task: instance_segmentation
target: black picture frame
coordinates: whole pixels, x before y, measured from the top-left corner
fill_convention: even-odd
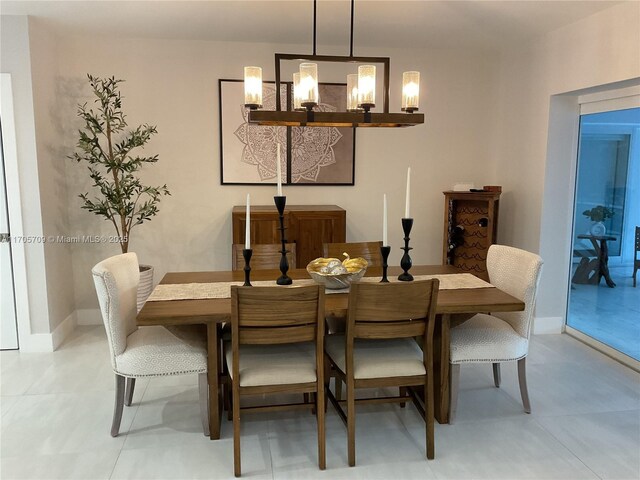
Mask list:
[[[276,185],[274,168],[275,162],[275,150],[266,152],[260,157],[261,150],[252,148],[253,142],[263,142],[270,146],[275,144],[274,136],[287,146],[282,153],[286,155],[286,181],[283,177],[283,185],[292,186],[353,186],[355,182],[355,162],[356,128],[318,127],[266,127],[247,124],[246,111],[242,104],[242,80],[234,79],[218,79],[219,103],[220,177],[220,185]],[[303,165],[312,155],[307,155],[305,150],[316,151],[309,142],[309,133],[297,129],[314,129],[310,132],[317,137],[320,146],[324,145],[324,151],[331,150],[330,154],[334,161],[326,165],[317,164],[303,171]],[[318,86],[335,96],[340,94],[336,87],[344,88],[344,95],[346,99],[346,83],[322,83]],[[287,100],[287,109],[291,109],[291,98],[292,86],[291,82],[282,82],[281,91]],[[245,180],[242,170],[249,171],[255,180]],[[275,88],[275,82],[264,81],[262,86],[271,85]],[[269,94],[274,96],[273,108],[264,107],[275,110],[275,90]],[[263,175],[272,175],[264,180]],[[260,136],[255,132],[263,132]]]

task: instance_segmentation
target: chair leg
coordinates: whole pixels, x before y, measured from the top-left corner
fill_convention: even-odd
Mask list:
[[[342,381],[339,377],[335,376],[334,378],[335,382],[335,398],[339,401],[343,400],[342,399]]]
[[[234,447],[234,474],[236,477],[240,477],[241,473],[240,430],[240,401],[239,388],[233,387],[232,392],[233,425]]]
[[[526,380],[526,357],[518,360],[518,375],[520,391],[525,412],[530,415],[531,410]]]
[[[111,436],[114,437],[118,436],[122,417],[124,403],[125,397],[125,377],[117,374],[115,376],[116,383],[115,396],[115,402],[112,425],[111,430]]]
[[[493,370],[494,384],[496,388],[499,388],[501,383],[500,363],[493,363],[492,366],[493,366]]]
[[[208,386],[207,373],[201,373],[198,375],[199,393],[199,401],[202,425],[205,438],[210,436],[209,423],[209,410],[208,406],[209,402],[208,393],[209,389]]]
[[[400,397],[404,397],[407,396],[407,387],[399,387],[399,395]],[[406,404],[406,402],[403,402],[399,404],[401,408],[405,408]]]
[[[227,412],[227,421],[233,421],[232,409],[231,396],[232,398],[231,391],[230,379],[228,376],[223,385],[223,399],[224,407]]]
[[[638,269],[638,266],[636,266],[634,267],[633,278],[633,286],[635,289],[636,285],[636,277]]]
[[[327,398],[327,394],[330,389],[330,383],[331,375],[330,377],[331,369],[331,362],[329,357],[325,352],[324,357],[324,363],[323,361],[324,369],[324,384],[325,382],[323,394],[325,414],[327,411],[328,403]]]
[[[453,424],[457,408],[457,402],[459,382],[460,370],[460,364],[450,364],[449,374],[450,376],[450,396],[449,419],[449,424]]]
[[[434,404],[435,400],[433,380],[433,374],[428,374],[426,379],[425,392],[425,411],[426,433],[426,449],[427,459],[431,460],[435,458],[435,436],[434,431],[435,427]]]
[[[317,423],[318,439],[318,464],[320,470],[326,470],[326,442],[325,419],[325,415],[326,407],[325,402],[324,385],[318,385],[319,390],[315,395]]]
[[[124,405],[127,406],[131,406],[135,387],[135,383],[136,379],[134,378],[126,378],[125,396]]]
[[[347,419],[348,441],[348,463],[350,467],[355,466],[355,393],[352,379],[351,382],[347,381],[347,392],[346,396],[347,404]]]

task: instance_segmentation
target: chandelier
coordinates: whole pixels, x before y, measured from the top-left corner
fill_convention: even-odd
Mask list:
[[[349,56],[316,55],[316,22],[317,0],[313,1],[313,55],[275,53],[275,81],[276,111],[262,111],[262,68],[255,66],[244,67],[245,107],[249,108],[248,123],[267,126],[348,127],[407,127],[424,123],[424,114],[418,112],[420,73],[416,71],[403,72],[402,105],[401,110],[406,113],[389,113],[389,95],[390,57],[362,57],[353,55],[354,20],[355,0],[351,0],[350,51]],[[337,62],[358,64],[357,73],[347,75],[347,98],[346,111],[328,112],[313,110],[319,104],[318,67],[316,62]],[[299,71],[293,74],[293,95],[292,110],[282,109],[281,89],[281,61],[300,61]],[[376,64],[383,66],[382,113],[370,111],[376,106]]]

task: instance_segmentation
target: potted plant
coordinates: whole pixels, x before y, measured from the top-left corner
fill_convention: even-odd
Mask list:
[[[127,125],[122,108],[122,99],[118,86],[124,80],[117,80],[113,77],[104,79],[87,74],[90,86],[95,97],[95,110],[85,104],[78,105],[77,115],[85,122],[83,128],[79,130],[77,149],[69,158],[81,163],[86,162],[90,177],[93,181],[94,195],[91,199],[88,193],[78,195],[83,201],[82,208],[104,218],[113,224],[123,253],[128,253],[131,230],[156,215],[161,196],[170,194],[166,184],[161,186],[145,186],[137,175],[143,165],[158,162],[158,155],[148,156],[139,156],[132,152],[138,148],[143,148],[153,135],[157,133],[156,127],[144,124],[132,130],[127,130]],[[153,280],[153,267],[146,265],[140,265],[140,282],[138,292],[138,311],[142,306],[151,291]]]
[[[614,216],[614,212],[607,208],[602,205],[600,205],[591,209],[583,211],[583,215],[590,219],[593,223],[590,229],[590,233],[595,236],[603,236],[606,232],[606,228],[603,221]]]

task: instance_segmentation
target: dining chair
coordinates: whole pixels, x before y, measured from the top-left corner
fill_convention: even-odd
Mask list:
[[[325,347],[326,356],[325,367],[334,366],[338,375],[346,384],[346,413],[326,384],[328,397],[347,426],[348,438],[348,466],[355,466],[355,408],[356,404],[391,402],[404,403],[411,398],[425,421],[426,433],[426,457],[433,460],[435,454],[434,433],[433,337],[439,280],[433,279],[420,281],[387,283],[353,283],[349,295],[346,334],[327,337]],[[399,396],[355,399],[355,390],[361,388],[382,388],[403,387]],[[413,386],[424,387],[424,408],[413,390]]]
[[[368,261],[369,266],[378,267],[382,265],[382,259],[380,249],[382,246],[382,241],[376,242],[363,242],[341,243],[323,243],[323,256],[326,258],[337,258],[342,260],[344,252],[348,253],[351,258],[361,257]]]
[[[317,285],[301,287],[251,287],[231,286],[231,318],[232,330],[231,341],[225,345],[225,360],[230,373],[234,438],[234,476],[241,476],[240,429],[241,413],[275,411],[293,408],[312,408],[317,416],[318,464],[322,471],[326,466],[325,439],[325,402],[323,357],[324,335],[324,289]],[[247,395],[285,394],[284,393],[313,395],[313,401],[263,406],[241,407],[241,397]]]
[[[209,436],[207,365],[207,353],[205,341],[198,338],[179,339],[162,326],[137,327],[136,323],[137,305],[137,292],[139,280],[139,268],[136,253],[127,253],[111,257],[93,266],[92,272],[110,350],[112,367],[116,380],[115,405],[111,430],[111,436],[116,437],[119,431],[124,405],[131,406],[136,378],[189,374],[199,374],[199,399],[204,435]]]
[[[640,258],[637,257],[640,252],[640,226],[635,226],[635,239],[634,258],[633,256],[634,264],[634,269],[632,277],[633,277],[633,287],[636,288],[636,277],[638,269],[640,269]]]
[[[251,264],[251,268],[256,270],[273,269],[279,269],[281,257],[281,244],[251,244],[252,251]],[[244,266],[244,259],[243,254],[244,244],[232,244],[232,270],[242,270]],[[296,268],[296,243],[287,243],[285,246],[288,253],[286,254],[290,270]]]
[[[453,423],[456,411],[460,371],[461,363],[491,363],[493,367],[494,386],[500,387],[500,363],[517,361],[520,392],[525,412],[531,412],[526,381],[526,364],[537,290],[543,261],[538,255],[516,248],[500,245],[491,245],[487,255],[487,269],[490,283],[501,290],[522,301],[525,305],[524,311],[516,312],[495,312],[491,314],[477,314],[462,324],[450,329],[450,402],[449,423]]]
[[[377,267],[382,266],[382,258],[380,250],[382,246],[382,241],[376,242],[362,242],[340,243],[323,243],[323,257],[343,259],[343,253],[348,253],[351,258],[361,257],[368,261],[368,266]],[[344,333],[345,326],[343,321],[332,316],[329,316],[325,319],[327,324],[326,329],[329,335]],[[335,379],[335,396],[339,401],[342,397],[342,385],[332,369],[330,376]]]

